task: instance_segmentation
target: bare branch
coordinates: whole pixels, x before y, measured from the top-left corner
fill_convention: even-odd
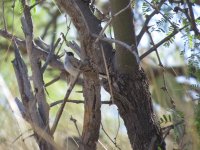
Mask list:
[[[160,46],[174,36],[182,30],[186,28],[188,25],[185,25],[185,26],[179,29],[174,30],[172,33],[163,39],[158,43],[143,54],[140,56],[140,60],[141,60],[152,52],[154,51]]]
[[[80,104],[84,104],[84,101],[82,100],[68,100],[65,102],[69,103]],[[57,101],[56,101],[50,104],[50,107],[52,107],[56,105],[61,104],[65,101],[63,100],[59,100]],[[112,103],[113,102],[106,100],[108,101],[101,101],[101,104],[106,104],[111,105]]]
[[[117,145],[116,141],[113,141],[113,140],[108,134],[105,130],[102,123],[101,124],[102,129],[105,134],[109,139],[115,146],[117,149],[121,150],[121,148]]]
[[[114,140],[115,140],[115,144],[116,143],[119,132],[120,128],[120,116],[118,111],[118,126],[116,134]]]
[[[81,135],[77,125],[77,120],[71,116],[70,119],[74,124],[78,133],[79,137],[81,137]]]
[[[112,86],[110,77],[108,67],[106,60],[104,50],[103,52],[103,47],[101,44],[100,47],[102,54],[105,67],[106,73],[107,78],[110,90],[111,98],[112,103],[114,104],[114,99]]]
[[[132,51],[132,46],[130,46],[124,42],[114,39],[112,39],[105,37],[100,37],[98,35],[94,34],[91,35],[94,37],[99,37],[99,39],[106,42],[111,43],[115,43],[123,47],[134,55],[138,64],[140,61],[139,57],[137,53],[137,51],[136,53],[133,49]]]
[[[155,50],[158,60],[159,64],[159,66],[163,67],[163,65],[161,61],[160,56],[159,56],[157,48]],[[153,46],[154,48],[155,46],[155,44],[151,34],[148,29],[147,32],[150,38],[151,42]]]
[[[50,86],[52,84],[56,82],[60,79],[60,76],[59,76],[55,78],[49,82],[44,85],[44,87]]]
[[[61,33],[61,35],[63,39],[63,40],[60,44],[59,48],[56,54],[57,55],[58,55],[66,38],[67,34],[68,35],[70,29],[71,23],[71,19],[68,26],[67,24],[67,30],[65,36],[64,33]],[[66,21],[66,25],[67,23],[67,15],[65,15]]]
[[[130,1],[130,3],[125,7],[116,13],[112,16],[104,27],[99,34],[95,41],[95,43],[99,41],[100,37],[102,37],[106,29],[111,23],[113,19],[114,18],[123,12],[131,6],[132,1]]]
[[[163,67],[163,87],[160,88],[165,92],[166,92],[167,96],[170,98],[171,108],[174,110],[176,108],[175,103],[171,95],[168,90],[168,89],[165,78],[165,71]]]
[[[3,14],[3,18],[4,28],[6,32],[7,30],[7,26],[5,18],[4,5],[4,0],[2,0],[2,8]]]
[[[64,34],[62,32],[62,37],[64,42],[65,40],[65,44],[73,50],[79,57],[80,58],[83,60],[83,59],[81,55],[81,49],[75,41],[70,42],[72,41],[67,41],[67,40]]]
[[[186,0],[189,10],[190,14],[190,18],[191,26],[192,30],[194,31],[196,35],[200,35],[199,29],[197,27],[195,21],[194,13],[192,7],[192,3],[188,0]]]
[[[44,85],[43,77],[41,67],[41,60],[36,57],[36,51],[34,51],[33,34],[33,24],[31,15],[30,8],[26,3],[26,0],[22,0],[21,2],[23,6],[23,16],[21,19],[22,27],[25,37],[26,48],[28,55],[30,63],[32,73],[32,77],[34,89],[34,97],[32,101],[34,100],[34,107],[29,109],[35,109],[30,112],[30,116],[33,112],[34,113],[39,117],[42,122],[38,122],[37,120],[32,122],[32,126],[34,130],[36,139],[39,147],[42,149],[47,149],[51,150],[56,149],[58,148],[53,139],[50,133],[49,122],[49,106],[46,100],[45,91],[44,93],[44,88],[42,88]],[[36,106],[37,103],[37,108]]]
[[[79,72],[73,81],[71,82],[69,87],[65,95],[64,100],[56,115],[56,117],[53,123],[51,130],[51,135],[53,135],[56,129],[61,116],[66,103],[68,100],[68,98],[71,92],[74,87],[79,76],[81,72],[79,70]]]
[[[53,17],[51,19],[45,27],[44,31],[41,37],[42,37],[43,40],[46,36],[49,29],[52,24],[56,22],[57,19],[60,14],[60,11],[56,10],[56,12],[54,12],[51,16]]]
[[[28,130],[22,133],[13,140],[12,143],[13,145],[21,136],[22,138],[24,134],[28,132],[32,131],[32,129],[28,129]],[[33,134],[32,132],[31,135]],[[24,140],[24,139],[23,138],[23,140]]]
[[[20,47],[24,49],[26,48],[26,44],[25,41],[17,37],[12,35],[11,33],[7,32],[4,30],[0,29],[0,36],[1,36],[9,40],[13,40],[11,39],[15,38],[16,44]],[[53,56],[50,62],[49,63],[51,67],[58,69],[62,71],[64,71],[65,70],[62,62],[59,60],[58,59],[56,55],[53,55]],[[33,49],[35,52],[35,56],[38,58],[40,58],[44,60],[45,62],[48,56],[48,52],[43,50],[37,46],[33,44]]]
[[[41,0],[38,0],[40,1],[36,1],[31,7],[30,5],[30,10],[36,6],[37,5],[45,1]]]
[[[26,66],[21,57],[17,46],[14,40],[15,52],[15,58],[13,62],[12,61],[13,65],[17,79],[18,83],[19,90],[21,95],[22,101],[23,104],[25,109],[26,115],[29,118],[27,119],[26,119],[31,125],[34,130],[36,137],[37,142],[41,142],[41,139],[45,139],[45,141],[50,142],[53,147],[57,148],[57,147],[52,138],[45,132],[44,133],[45,126],[43,123],[43,121],[37,109],[36,104],[36,100],[33,94],[30,82],[28,76],[28,74]],[[40,140],[39,138],[40,136]]]
[[[110,43],[115,43],[125,48],[131,52],[132,52],[132,47],[125,43],[121,41],[115,39],[111,39],[106,37],[101,37],[95,34],[92,34],[93,37],[98,38],[103,41]]]
[[[142,39],[142,37],[147,30],[148,28],[148,24],[151,19],[154,15],[158,13],[157,10],[154,10],[151,14],[146,16],[146,19],[144,23],[143,27],[137,37],[137,46],[139,44],[141,39]],[[166,0],[161,0],[157,8],[158,8],[158,10],[161,8],[165,1]]]
[[[50,51],[47,58],[45,63],[41,69],[42,71],[43,74],[46,69],[49,63],[53,57],[54,53],[55,50],[57,46],[61,40],[61,38],[58,38],[55,44],[56,45],[51,46]]]
[[[165,14],[164,14],[157,8],[158,7],[151,4],[151,3],[146,0],[143,0],[150,5],[153,9],[157,11],[157,13],[161,14],[163,18],[169,22],[175,30],[177,27],[175,24],[176,23],[171,22],[171,20],[166,17]]]
[[[160,143],[163,143],[165,139],[170,132],[171,129],[175,129],[173,128],[179,125],[184,123],[184,120],[182,120],[176,123],[162,128],[162,130],[165,130],[165,135],[163,135],[162,142]]]
[[[40,61],[39,59],[35,57],[35,52],[33,48],[33,25],[31,17],[30,9],[29,5],[28,7],[24,1],[24,17],[22,17],[21,22],[22,20],[23,31],[25,35],[26,39],[26,47],[30,62],[31,66],[33,82],[36,94],[36,98],[38,102],[39,111],[43,121],[44,121],[45,126],[48,126],[49,114],[49,110],[47,102],[46,104],[46,99],[45,94],[43,88],[42,89],[44,83],[43,82],[42,72],[41,70]],[[37,90],[41,89],[40,90],[40,91]],[[23,4],[23,1],[22,2]]]

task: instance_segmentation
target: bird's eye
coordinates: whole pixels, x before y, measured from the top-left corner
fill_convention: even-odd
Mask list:
[[[71,52],[67,52],[67,55],[69,56],[73,56],[75,55]]]

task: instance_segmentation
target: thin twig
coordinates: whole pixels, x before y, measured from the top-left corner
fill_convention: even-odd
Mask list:
[[[62,38],[58,38],[55,44],[56,45],[52,45],[49,53],[45,63],[42,67],[41,70],[43,74],[46,69],[54,54],[55,49],[59,43],[61,39]]]
[[[2,5],[3,17],[4,28],[7,33],[7,26],[5,18],[4,5],[4,0],[2,0]]]
[[[79,137],[80,139],[81,137],[81,135],[77,125],[77,120],[71,116],[70,119],[74,124],[78,133]]]
[[[120,125],[120,120],[119,111],[118,113],[118,126],[115,138],[114,139],[116,143],[116,141],[119,133]]]
[[[51,135],[53,135],[56,129],[61,116],[64,109],[65,105],[68,100],[68,98],[71,92],[74,87],[79,76],[81,72],[80,70],[74,80],[70,83],[70,86],[69,86],[65,96],[64,99],[64,100],[56,115],[56,117],[53,123],[51,130]]]
[[[132,47],[127,44],[126,43],[115,39],[111,39],[106,37],[99,37],[98,35],[94,34],[92,34],[93,37],[100,38],[98,39],[109,43],[115,43],[125,48],[131,52],[132,52]]]
[[[106,135],[109,139],[115,146],[117,148],[120,150],[122,149],[117,145],[117,143],[116,142],[112,140],[112,139],[105,130],[102,123],[101,124],[102,130]]]
[[[60,14],[60,12],[56,10],[54,13],[52,13],[51,17],[52,15],[51,19],[45,27],[44,31],[41,37],[43,40],[45,38],[50,27],[53,23],[57,21],[57,19]]]
[[[103,58],[104,63],[106,72],[106,74],[109,86],[111,96],[111,100],[114,105],[114,98],[113,91],[111,83],[111,81],[109,73],[108,67],[105,56],[105,52],[104,54],[102,43],[100,46],[100,47]]]
[[[170,98],[170,102],[172,106],[172,109],[175,109],[176,105],[175,107],[175,103],[168,90],[165,78],[165,71],[163,67],[163,87],[161,87],[162,90],[167,93],[168,97]]]
[[[81,53],[81,49],[78,44],[74,41],[69,41],[67,46],[71,48],[79,57],[80,58],[82,59]]]
[[[140,61],[139,57],[136,51],[132,50],[132,47],[127,44],[126,43],[115,39],[111,39],[106,37],[99,37],[99,41],[100,40],[110,43],[115,43],[123,47],[133,54],[135,57],[137,61],[138,64]],[[94,34],[91,35],[94,37],[98,37],[98,35]]]
[[[140,42],[140,41],[142,38],[144,34],[148,28],[148,24],[152,17],[156,14],[157,14],[157,10],[154,10],[151,14],[146,16],[146,19],[144,23],[143,27],[137,37],[137,46]],[[164,4],[165,0],[161,0],[161,1],[158,6],[157,9],[160,9],[163,4]]]
[[[161,130],[166,130],[164,135],[163,136],[161,143],[162,144],[167,136],[170,132],[171,129],[174,129],[174,127],[184,123],[184,120],[182,120],[174,124],[161,128]]]
[[[13,144],[21,137],[26,133],[33,130],[32,128],[30,129],[29,129],[25,131],[16,137],[11,143]],[[22,139],[23,141],[25,140],[23,139]],[[32,133],[31,135],[33,135]],[[30,137],[29,135],[28,137]]]
[[[62,77],[59,76],[55,78],[49,82],[44,85],[44,87],[47,87],[56,82]]]
[[[182,120],[174,124],[161,128],[163,130],[165,130],[169,128],[173,129],[174,127],[184,123],[184,120]]]
[[[67,41],[67,40],[64,34],[62,32],[61,35],[62,33],[63,43],[65,41],[66,46],[70,47],[79,57],[80,58],[82,59],[81,53],[81,49],[75,41],[70,42],[72,41]]]
[[[112,16],[111,17],[107,23],[101,31],[95,41],[95,43],[99,41],[100,37],[102,37],[106,29],[111,23],[113,19],[114,18],[123,12],[131,6],[132,1],[130,1],[130,3],[125,7],[116,13]]]
[[[67,30],[65,35],[62,33],[61,33],[63,40],[60,44],[60,46],[56,54],[57,55],[58,55],[61,49],[63,44],[65,41],[67,35],[68,35],[72,21],[70,20],[68,27],[67,25]],[[67,16],[66,18],[66,24],[67,22]]]
[[[157,7],[153,5],[149,2],[147,0],[143,0],[147,3],[160,14],[162,15],[164,19],[168,21],[172,26],[175,30],[177,27],[173,22],[170,21],[172,20],[170,20],[161,12],[160,11]]]
[[[11,38],[13,41],[14,27],[14,21],[15,17],[14,13],[15,9],[15,4],[16,0],[13,0],[12,9],[12,29],[11,33],[12,31],[11,35],[12,33],[12,38]],[[7,60],[9,55],[8,56],[10,49],[10,47],[12,43],[11,41],[7,49],[6,53],[5,60]]]
[[[13,9],[12,12],[13,10],[12,15],[12,36],[14,32],[14,19],[15,15],[14,14],[15,8],[15,4],[16,0],[13,0],[12,9]]]
[[[159,66],[163,67],[163,65],[161,61],[160,56],[159,56],[157,48],[155,50],[159,63]],[[150,38],[151,42],[153,46],[154,48],[155,46],[155,44],[151,34],[148,29],[147,32]]]
[[[70,103],[79,104],[83,104],[86,103],[82,100],[68,100],[65,102]],[[59,104],[63,103],[64,100],[60,100],[56,101],[50,104],[50,107],[52,107]],[[108,101],[101,101],[101,104],[107,104],[111,105],[112,103],[113,102],[106,100]]]
[[[11,41],[10,44],[13,44],[11,43],[13,39],[14,38],[18,46],[24,49],[26,48],[26,44],[24,40],[20,39],[21,38],[17,37],[10,33],[5,31],[5,30],[0,29],[0,36]],[[48,56],[48,52],[45,51],[38,47],[39,46],[33,45],[33,48],[36,54],[35,55],[36,57],[41,59],[45,61],[46,61],[46,60]],[[64,71],[65,70],[63,64],[60,60],[59,61],[55,55],[54,54],[52,61],[50,61],[50,65],[54,68],[56,68],[62,71]],[[9,46],[10,48],[10,45]]]
[[[108,150],[103,143],[99,140],[98,139],[98,143],[106,150]]]
[[[195,20],[194,13],[192,7],[192,3],[188,0],[186,0],[186,4],[187,3],[190,14],[190,21],[192,29],[195,33],[197,35],[199,35],[200,33],[196,25]]]
[[[30,9],[30,10],[40,3],[44,1],[38,0],[40,1],[38,1],[29,7]]]
[[[188,24],[183,27],[179,29],[174,30],[172,33],[163,39],[154,46],[140,56],[140,60],[141,60],[151,53],[152,52],[156,50],[154,49],[156,49],[164,43],[174,36],[182,30],[186,28],[189,24]]]

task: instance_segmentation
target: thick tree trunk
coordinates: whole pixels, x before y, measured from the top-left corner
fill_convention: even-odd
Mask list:
[[[112,80],[113,81],[114,101],[118,108],[120,114],[124,122],[127,129],[128,135],[131,145],[134,150],[152,150],[160,148],[165,149],[165,145],[163,141],[161,144],[162,138],[162,134],[159,128],[159,124],[156,124],[152,106],[151,97],[149,92],[147,80],[145,75],[143,71],[139,66],[136,56],[132,54],[137,52],[135,32],[133,21],[133,15],[132,10],[130,5],[130,7],[114,18],[113,21],[114,34],[116,39],[122,41],[128,45],[132,46],[133,53],[132,53],[122,46],[116,45],[116,51],[113,68],[114,72],[114,76]],[[123,0],[125,1],[117,0],[111,0],[111,7],[113,15],[123,9],[129,4],[130,4],[130,0]]]
[[[135,74],[132,76],[130,76],[123,74],[118,75],[114,77],[113,81],[115,81],[113,88],[114,98],[116,106],[117,105],[120,115],[124,121],[125,125],[127,129],[128,136],[132,147],[135,150],[149,150],[147,149],[153,150],[158,148],[159,145],[162,149],[165,149],[165,143],[162,143],[162,146],[161,146],[162,136],[159,126],[155,121],[155,119],[152,107],[151,96],[149,92],[147,80],[143,70],[137,70]]]
[[[85,73],[84,76],[84,85],[83,92],[85,100],[84,108],[84,119],[82,135],[82,145],[80,145],[80,150],[94,150],[96,149],[96,145],[99,137],[100,124],[101,120],[101,113],[100,109],[101,105],[100,98],[100,85],[99,80],[97,75],[91,72],[89,73]]]

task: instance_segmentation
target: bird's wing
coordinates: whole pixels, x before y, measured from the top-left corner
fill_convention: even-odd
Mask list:
[[[81,63],[79,59],[78,61],[78,59],[74,57],[70,59],[71,64],[76,68],[77,68],[77,69],[81,67]]]

